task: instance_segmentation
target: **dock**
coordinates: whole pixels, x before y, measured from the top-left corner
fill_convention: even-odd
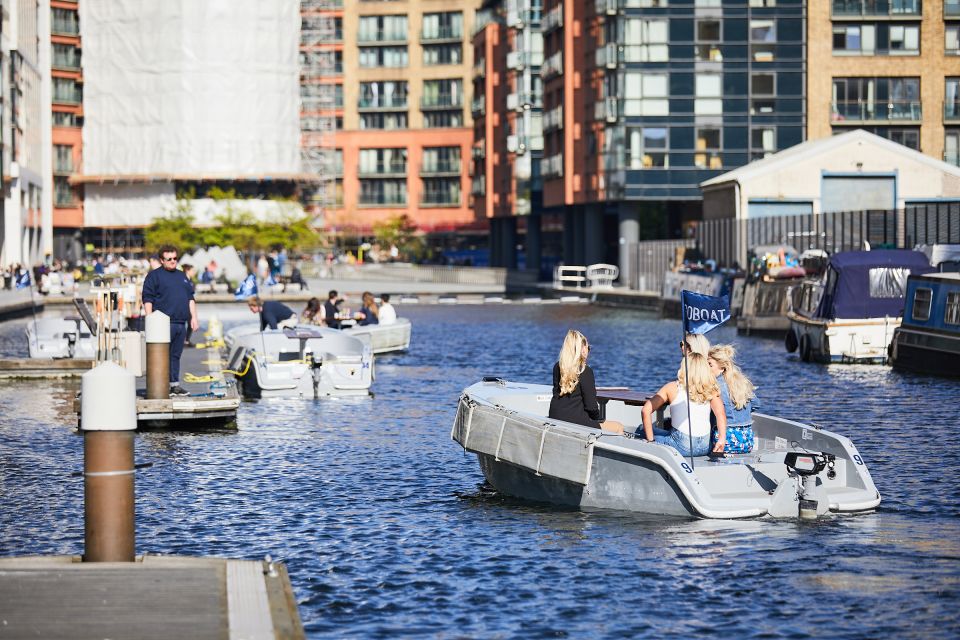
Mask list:
[[[64,358],[60,359],[44,358],[17,358],[13,359],[0,359],[0,379],[69,378],[82,376],[94,366],[95,361],[91,359],[74,359]]]
[[[286,567],[280,562],[150,555],[141,555],[133,562],[84,563],[79,556],[35,556],[0,558],[0,637],[60,639],[113,638],[165,639],[169,638],[274,640],[299,639],[305,637]]]

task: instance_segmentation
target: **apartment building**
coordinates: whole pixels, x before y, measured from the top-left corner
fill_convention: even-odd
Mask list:
[[[476,216],[489,219],[491,264],[513,268],[517,266],[516,246],[519,232],[523,231],[528,267],[539,268],[541,240],[542,182],[540,173],[543,145],[543,126],[541,70],[543,66],[542,5],[540,0],[488,0],[478,12],[473,35],[474,63],[473,72],[474,98],[471,104],[474,123],[473,171],[471,193]]]
[[[342,202],[326,216],[326,228],[343,233],[368,234],[375,223],[406,213],[422,231],[439,233],[483,228],[468,201],[470,182],[468,172],[473,133],[470,105],[473,94],[471,79],[472,64],[469,37],[478,0],[383,2],[364,0],[344,0],[342,61],[344,70],[342,127],[336,133],[337,162],[342,172]]]
[[[82,88],[83,84],[80,27],[77,0],[50,0],[52,100],[53,218],[54,256],[74,261],[82,256],[83,232],[83,187],[70,185],[70,176],[82,172],[82,131],[83,119]]]
[[[952,164],[960,165],[960,0],[832,0],[808,3],[808,38],[809,42],[807,90],[808,138],[815,139],[854,129],[861,128]]]

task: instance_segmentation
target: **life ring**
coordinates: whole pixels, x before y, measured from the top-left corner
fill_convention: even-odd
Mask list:
[[[798,341],[795,332],[791,328],[786,334],[784,340],[784,344],[785,348],[788,353],[793,353],[797,350],[798,346]]]

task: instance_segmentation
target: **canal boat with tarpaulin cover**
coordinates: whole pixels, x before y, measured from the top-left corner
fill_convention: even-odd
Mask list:
[[[922,373],[960,377],[960,273],[934,273],[909,277],[907,285],[906,307],[903,322],[896,331],[891,346],[891,362],[894,368]]]
[[[656,514],[722,519],[760,517],[813,518],[831,513],[858,513],[876,509],[881,499],[861,456],[850,439],[815,426],[757,413],[753,414],[756,446],[750,454],[728,454],[723,458],[684,458],[672,447],[599,430],[548,418],[552,390],[551,386],[512,382],[488,377],[462,391],[451,435],[466,451],[476,453],[482,471],[488,482],[502,494],[535,501],[586,508],[604,508]],[[609,399],[605,408],[606,417],[630,425],[640,425],[642,405]]]
[[[826,270],[819,280],[804,282],[791,290],[789,311],[790,329],[784,342],[788,353],[798,350],[803,361],[860,363],[884,363],[887,359],[889,346],[895,329],[900,325],[907,279],[911,275],[919,275],[933,271],[926,256],[919,251],[901,250],[844,251],[831,256]]]

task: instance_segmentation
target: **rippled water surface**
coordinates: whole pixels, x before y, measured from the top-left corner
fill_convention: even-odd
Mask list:
[[[806,523],[782,521],[693,521],[615,512],[585,512],[521,503],[484,490],[477,461],[448,438],[460,390],[487,374],[546,384],[566,328],[579,327],[591,340],[591,361],[600,384],[653,389],[676,373],[680,324],[626,311],[574,306],[403,306],[415,325],[411,352],[378,359],[374,398],[310,402],[275,400],[243,403],[237,431],[209,433],[148,432],[137,435],[137,459],[155,463],[137,479],[137,552],[258,558],[268,553],[287,563],[309,637],[607,637],[703,634],[773,638],[958,637],[960,628],[960,382],[902,374],[877,366],[807,365],[785,354],[781,342],[737,337],[733,329],[718,329],[710,338],[737,343],[744,369],[758,384],[764,411],[820,424],[854,439],[884,499],[878,513]],[[82,466],[82,438],[74,433],[73,382],[0,382],[0,555],[36,553],[82,554],[82,482],[69,474]],[[0,354],[25,355],[21,320],[0,325]],[[219,312],[228,325],[251,317],[233,310],[201,308],[201,315]]]

